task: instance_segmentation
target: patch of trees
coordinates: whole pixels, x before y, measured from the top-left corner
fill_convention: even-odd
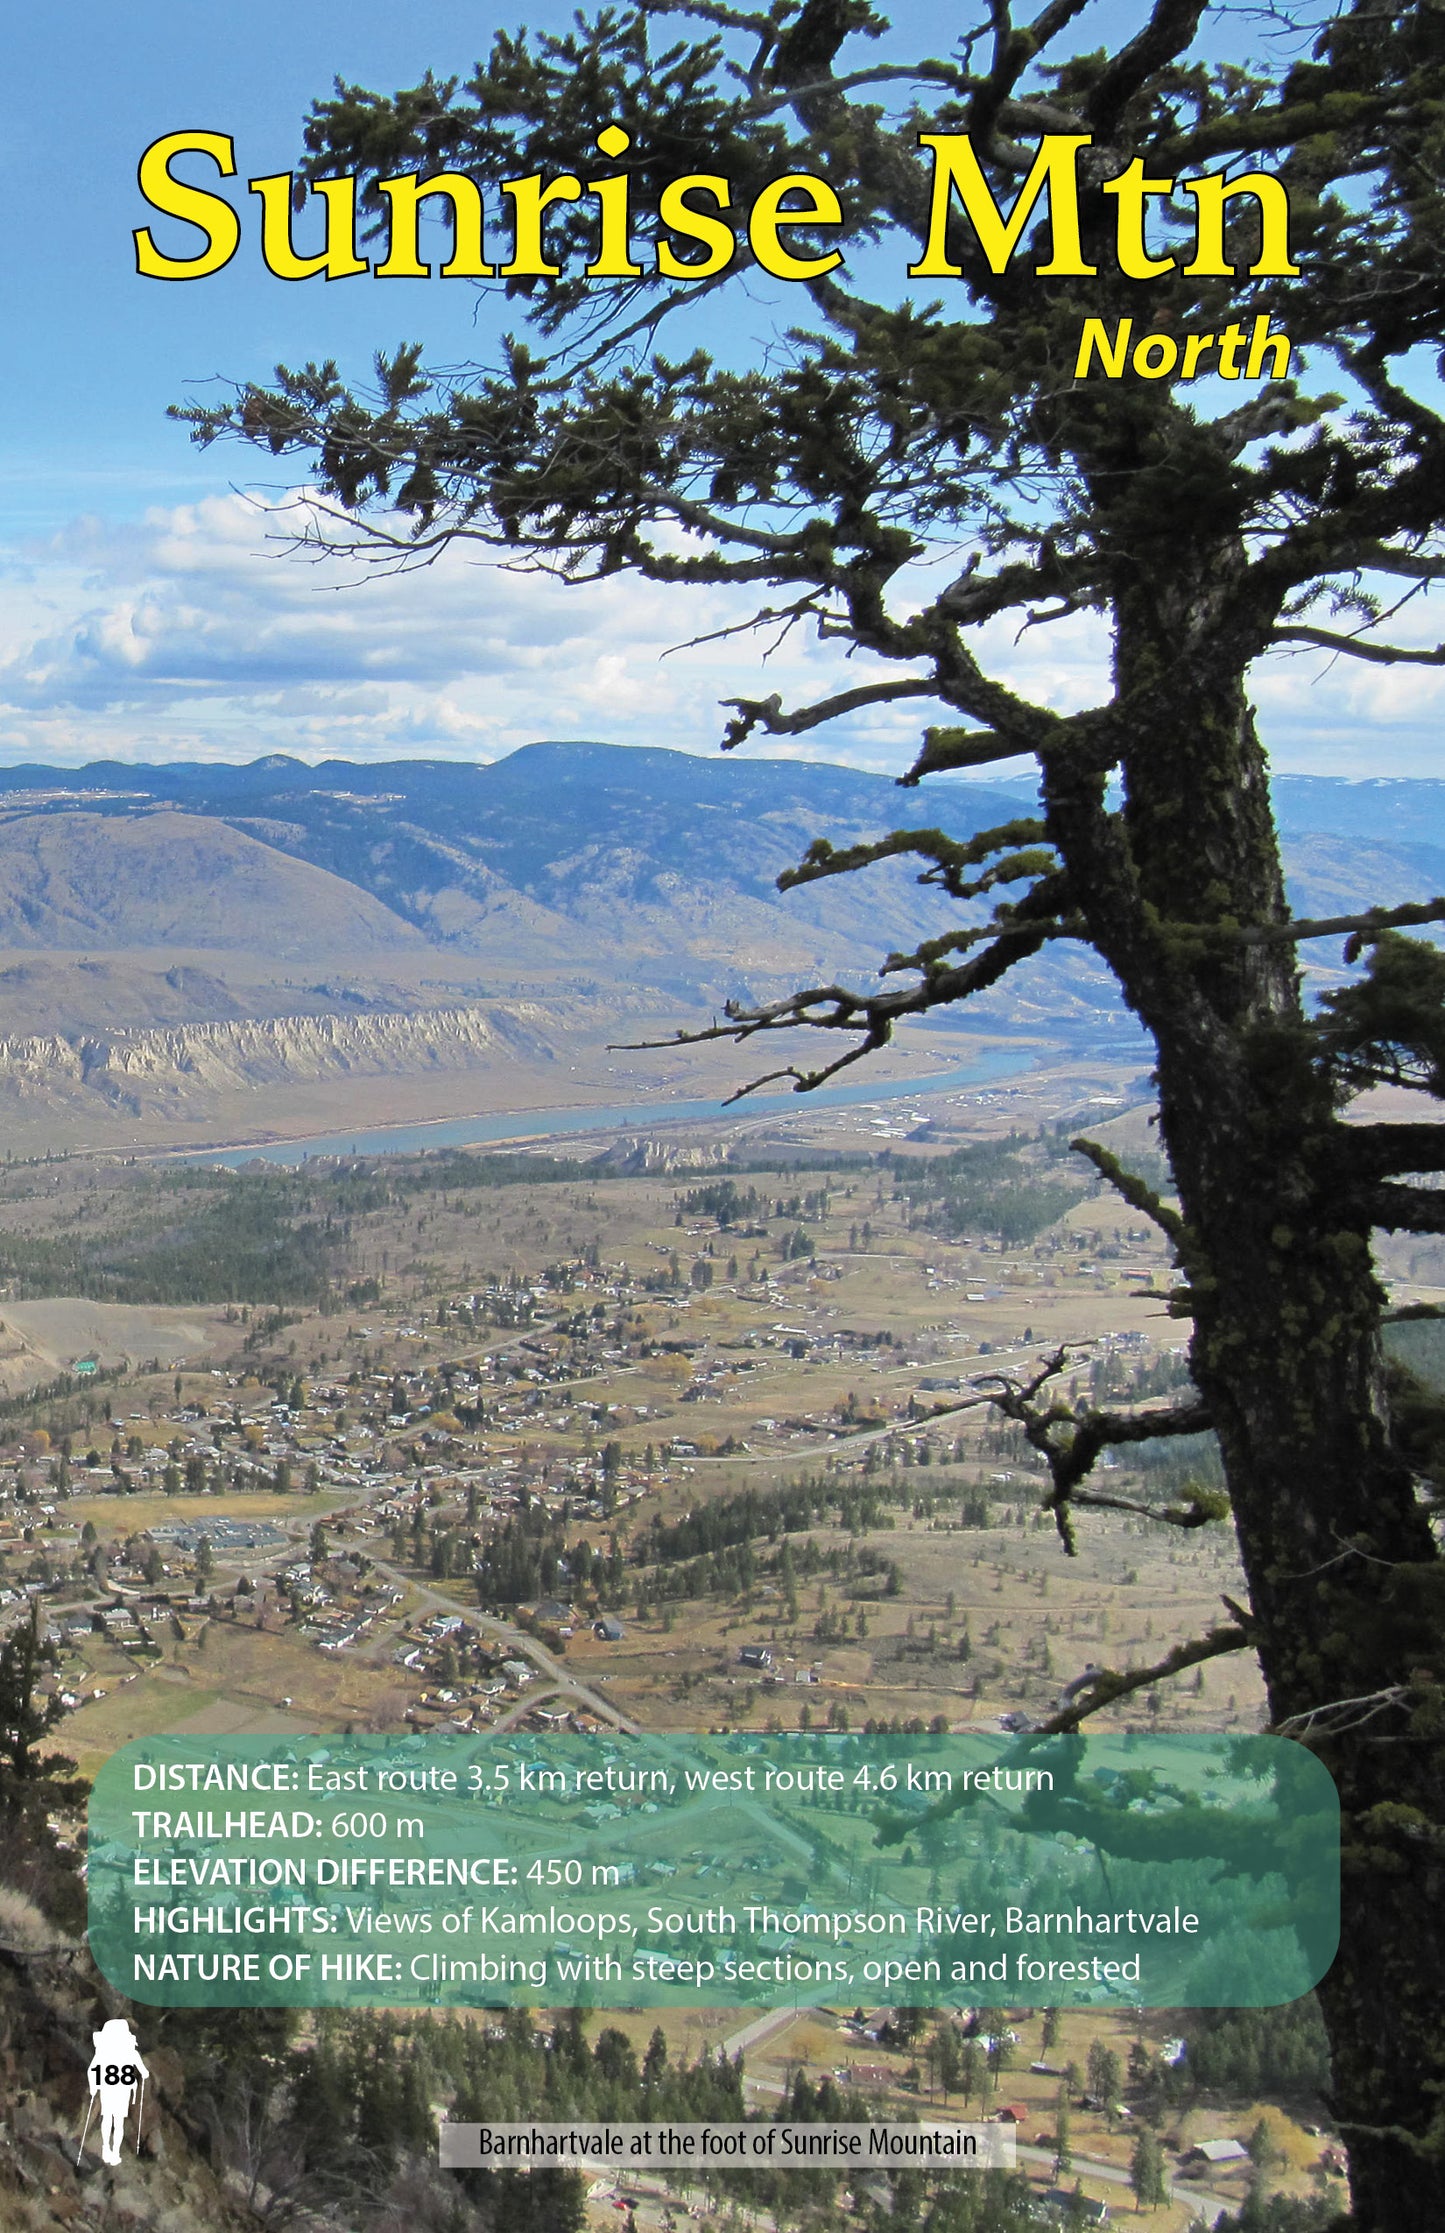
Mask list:
[[[1399,1322],[1386,1329],[1385,1344],[1388,1354],[1420,1379],[1439,1391],[1445,1392],[1445,1322],[1425,1318]]]
[[[0,1237],[0,1275],[13,1281],[16,1294],[27,1299],[60,1294],[141,1304],[224,1303],[240,1295],[273,1305],[317,1303],[329,1290],[342,1236],[315,1218],[297,1219],[298,1197],[284,1178],[209,1174],[212,1192],[189,1209],[174,1201],[155,1205],[167,1214],[140,1220],[119,1234],[74,1233],[56,1239],[13,1233]]]
[[[1169,1443],[1143,1442],[1129,1452],[1129,1461],[1144,1475],[1151,1498],[1170,1500],[1183,1496],[1189,1489],[1223,1489],[1224,1471],[1217,1439],[1211,1432],[1193,1436],[1182,1436]]]
[[[758,1555],[750,1539],[727,1545],[684,1562],[669,1559],[652,1567],[638,1594],[638,1617],[645,1617],[657,1604],[743,1597],[765,1580],[775,1582],[788,1621],[798,1616],[797,1586],[824,1573],[839,1581],[853,1601],[897,1595],[901,1582],[899,1567],[878,1551],[851,1542],[826,1549],[812,1536],[795,1543],[785,1536],[774,1556]],[[845,1632],[847,1616],[837,1608],[821,1614],[813,1632],[820,1641],[840,1640]]]
[[[1013,1131],[1003,1139],[978,1141],[938,1158],[893,1160],[895,1186],[908,1202],[914,1220],[948,1236],[986,1234],[1011,1245],[1027,1244],[1090,1191],[1091,1180],[1083,1175],[1065,1144],[1049,1132],[1031,1136]]]
[[[471,1153],[460,1150],[433,1151],[414,1162],[408,1161],[395,1174],[393,1200],[412,1194],[499,1188],[509,1186],[587,1181],[589,1186],[614,1175],[607,1167],[569,1158],[546,1155],[533,1156]]]
[[[1328,2042],[1317,2001],[1312,1995],[1277,2007],[1201,2009],[1180,2020],[1187,2047],[1184,2074],[1192,2087],[1255,2098],[1265,2096],[1297,2099],[1327,2093],[1331,2080]]]
[[[1341,2223],[1337,2199],[1330,2196],[1291,2197],[1281,2194],[1266,2195],[1256,2190],[1247,2197],[1238,2214],[1227,2214],[1215,2220],[1215,2233],[1336,2233]]]
[[[755,1188],[741,1189],[732,1178],[724,1178],[691,1190],[681,1199],[680,1208],[685,1215],[711,1217],[722,1227],[755,1222],[768,1214],[765,1199]]]
[[[568,1551],[562,1526],[536,1504],[488,1534],[476,1554],[474,1570],[480,1604],[513,1606],[558,1593],[559,1588],[592,1590],[603,1605],[620,1603],[625,1561],[615,1544],[604,1554],[582,1539]]]
[[[648,1565],[686,1560],[736,1543],[776,1542],[782,1535],[801,1533],[836,1519],[836,1525],[855,1535],[887,1524],[889,1506],[903,1500],[903,1491],[886,1482],[850,1482],[803,1476],[775,1489],[750,1488],[696,1508],[677,1521],[668,1524],[656,1519],[637,1543],[635,1562]]]
[[[38,1407],[65,1405],[68,1399],[80,1398],[79,1409],[85,1425],[91,1425],[98,1407],[89,1393],[99,1385],[116,1383],[125,1378],[125,1366],[102,1367],[82,1381],[71,1374],[63,1374],[48,1382],[0,1399],[0,1421],[32,1417]],[[46,1423],[54,1431],[65,1431],[73,1422],[68,1411],[64,1415],[46,1412]],[[104,1404],[104,1415],[108,1420],[110,1412],[108,1398]]]
[[[399,1205],[410,1195],[599,1178],[603,1175],[574,1160],[551,1157],[473,1156],[458,1151],[420,1159],[383,1178],[369,1169],[332,1172],[230,1172],[192,1166],[138,1179],[128,1193],[125,1223],[111,1232],[82,1229],[52,1236],[0,1233],[0,1274],[23,1300],[60,1294],[140,1304],[225,1303],[241,1297],[278,1307],[327,1304],[343,1275],[356,1219]],[[373,1277],[346,1286],[346,1301],[362,1307],[380,1300],[381,1287]]]
[[[40,1682],[57,1660],[56,1648],[41,1638],[38,1605],[32,1600],[30,1612],[0,1644],[0,1882],[25,1895],[62,1927],[78,1934],[85,1922],[85,1893],[76,1846],[57,1835],[56,1817],[81,1811],[90,1786],[74,1775],[75,1761],[48,1749],[45,1742],[63,1715],[59,1699],[40,1695]]]

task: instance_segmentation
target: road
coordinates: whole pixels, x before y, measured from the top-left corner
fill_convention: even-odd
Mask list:
[[[805,2007],[767,2011],[722,2041],[722,2051],[730,2058],[739,2053],[744,2053],[789,2027],[800,2018],[816,2012]]]
[[[730,2056],[752,2050],[791,2026],[796,2020],[823,2012],[803,2008],[766,2012],[723,2041],[723,2051]],[[1221,2215],[1238,2209],[1238,2201],[1190,2183],[1173,2186],[1171,2200],[1194,2206],[1200,2222],[1211,2227]],[[1129,2173],[1117,2164],[1075,2154],[1072,2159],[1074,2173],[1112,2187],[1129,2187]],[[1019,2163],[1050,2169],[1055,2159],[1052,2150],[1018,2144],[1016,2150]],[[745,2087],[749,2095],[783,2096],[786,2088],[776,2080],[746,2077]]]
[[[560,1691],[583,1702],[592,1711],[628,1735],[643,1735],[642,1726],[627,1716],[602,1693],[580,1679],[532,1635],[496,1617],[469,1610],[464,1615],[468,1622],[506,1647],[510,1656],[527,1659],[549,1679],[551,1691]],[[423,1605],[453,1616],[462,1611],[456,1600],[411,1579],[380,1560],[373,1560],[374,1569],[397,1586],[413,1591]],[[525,1702],[528,1711],[535,1700]]]
[[[1190,2184],[1172,2187],[1170,2199],[1177,2202],[1198,2205],[1197,2215],[1201,2222],[1212,2226],[1220,2215],[1238,2209],[1237,2201]],[[1111,2186],[1128,2187],[1129,2174],[1116,2165],[1075,2155],[1072,2159],[1075,2172]],[[1020,2145],[1016,2149],[1019,2161],[1050,2167],[1054,2160],[1053,2151]]]
[[[970,1394],[953,1403],[928,1406],[918,1419],[901,1418],[846,1434],[819,1429],[823,1440],[805,1445],[776,1446],[762,1451],[749,1450],[725,1455],[697,1453],[683,1461],[688,1466],[761,1464],[857,1450],[899,1434],[913,1434],[958,1414],[983,1408],[991,1399],[985,1394]],[[1049,1352],[1047,1344],[1037,1344],[1031,1349],[996,1353],[988,1362],[989,1369],[973,1377],[983,1379],[999,1376],[992,1368],[1008,1364],[1011,1358],[1042,1357]],[[940,1364],[916,1364],[885,1369],[887,1377],[905,1373],[936,1372],[950,1364],[966,1362],[977,1367],[978,1358],[963,1360],[942,1360]]]

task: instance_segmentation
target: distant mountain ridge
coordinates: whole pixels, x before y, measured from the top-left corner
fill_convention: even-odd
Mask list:
[[[273,756],[245,767],[198,765],[5,770],[0,775],[0,946],[152,946],[154,909],[139,906],[148,879],[129,863],[103,909],[93,871],[80,878],[93,902],[55,907],[68,849],[89,853],[107,821],[127,857],[147,838],[166,856],[162,880],[172,900],[166,943],[210,949],[246,943],[229,918],[216,935],[216,877],[194,874],[182,838],[217,855],[251,847],[281,870],[300,864],[329,881],[291,894],[285,937],[331,951],[423,939],[433,948],[516,970],[635,971],[700,997],[753,978],[873,967],[880,944],[910,943],[935,928],[939,908],[905,867],[885,868],[866,891],[856,879],[820,885],[780,903],[775,880],[822,831],[844,843],[939,819],[957,836],[1017,814],[1014,800],[980,785],[958,793],[900,791],[883,778],[802,763],[709,761],[663,749],[539,743],[490,766],[422,761],[369,766],[333,761],[314,768]]]
[[[686,753],[666,747],[611,744],[594,740],[542,740],[491,763],[421,758],[367,764],[336,759],[311,764],[280,753],[246,762],[94,762],[75,768],[28,762],[0,767],[0,797],[25,792],[60,805],[84,792],[119,809],[139,797],[228,818],[257,811],[276,798],[321,794],[375,803],[403,800],[418,819],[492,806],[514,812],[537,803],[539,794],[645,794],[661,806],[797,804],[820,811],[837,802],[859,807],[885,793],[905,803],[902,821],[921,819],[906,803],[957,795],[1008,818],[1029,794],[1025,780],[928,779],[913,792],[901,790],[892,778],[824,762]],[[1270,783],[1277,820],[1285,836],[1309,832],[1445,844],[1445,779],[1278,775]]]
[[[693,756],[661,747],[539,742],[490,765],[434,760],[309,765],[275,754],[249,763],[0,768],[0,1106],[38,1124],[45,1108],[187,1124],[247,1122],[246,1100],[313,1088],[306,1123],[346,1081],[405,1079],[483,1106],[510,1065],[512,1105],[614,1077],[609,1048],[697,1025],[729,998],[757,1002],[806,983],[868,982],[890,951],[906,952],[960,918],[908,859],[779,894],[775,881],[821,835],[842,848],[906,827],[937,827],[958,840],[1029,815],[1028,786],[941,778],[904,790],[886,777],[814,762]],[[1273,789],[1296,909],[1326,916],[1445,892],[1445,782],[1285,777]],[[1137,1061],[1145,1049],[1103,966],[1087,949],[1060,943],[1011,974],[982,1004],[935,1019],[950,1041],[985,1032]],[[1337,940],[1304,957],[1327,977],[1340,966]]]
[[[779,902],[774,882],[817,835],[852,844],[894,828],[937,826],[959,839],[1028,812],[1026,788],[942,778],[903,790],[887,778],[820,763],[696,756],[662,748],[578,741],[529,744],[499,762],[304,763],[276,754],[243,765],[98,763],[76,770],[24,765],[0,770],[0,946],[221,946],[321,940],[334,950],[412,943],[567,966],[579,926],[630,945],[645,958],[735,952],[743,969],[798,964],[800,942],[825,960],[830,938],[853,967],[883,944],[927,935],[942,912],[905,866],[811,887]],[[1302,888],[1326,885],[1354,905],[1405,885],[1445,888],[1445,781],[1281,776],[1272,787],[1278,820]],[[125,855],[103,907],[105,821],[143,825],[109,841]],[[162,906],[146,872],[147,850],[167,856]],[[186,818],[213,826],[188,860]],[[1354,848],[1370,859],[1364,881],[1351,871]],[[319,873],[324,882],[298,881],[289,861]],[[64,891],[67,874],[89,902]]]

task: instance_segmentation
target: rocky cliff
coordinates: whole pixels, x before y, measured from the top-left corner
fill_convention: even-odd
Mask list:
[[[661,749],[575,742],[532,745],[489,767],[423,760],[368,767],[267,757],[249,765],[0,769],[0,1103],[13,1149],[255,1138],[593,1098],[610,1103],[738,1083],[742,1063],[708,1074],[654,1057],[627,1069],[608,1050],[702,1024],[729,999],[753,1006],[807,983],[870,982],[880,960],[956,925],[959,911],[918,880],[924,854],[779,893],[776,880],[821,833],[845,849],[907,824],[957,841],[1030,813],[1029,788],[940,778],[903,792],[882,777],[807,762],[706,760]],[[1445,783],[1367,786],[1283,778],[1276,789],[1293,896],[1302,913],[1328,915],[1445,890]],[[1088,952],[1061,941],[941,1029],[1001,1031],[1109,1055],[1142,1052],[1106,969]],[[1309,969],[1339,972],[1337,942],[1305,951]]]
[[[50,1034],[0,1039],[0,1094],[10,1098],[91,1096],[141,1113],[148,1106],[183,1096],[329,1079],[476,1070],[506,1060],[548,1061],[553,1055],[542,1008],[523,1003],[504,1007],[465,1007],[363,1016],[304,1015],[92,1034]]]

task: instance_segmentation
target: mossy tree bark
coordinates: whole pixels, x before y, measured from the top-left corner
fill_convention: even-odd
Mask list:
[[[1367,1703],[1312,1741],[1336,1778],[1342,1802],[1342,1931],[1339,1957],[1321,1988],[1334,2065],[1333,2109],[1349,2142],[1356,2226],[1373,2233],[1424,2233],[1445,2223],[1445,2156],[1438,2149],[1445,2092],[1445,1940],[1438,1923],[1445,1878],[1445,1756],[1439,1720],[1445,1569],[1411,1466],[1394,1443],[1381,1340],[1383,1293],[1370,1251],[1374,1203],[1302,1005],[1292,940],[1240,946],[1228,932],[1288,921],[1261,751],[1239,677],[1189,695],[1176,678],[1175,722],[1122,764],[1128,793],[1119,817],[1107,814],[1100,779],[1045,769],[1047,829],[1084,903],[1091,937],[1156,1043],[1161,1126],[1185,1222],[1178,1249],[1192,1318],[1191,1370],[1218,1433],[1249,1596],[1250,1629],[1277,1726],[1336,1702],[1396,1700],[1399,1709],[1374,1719]],[[1141,653],[1121,629],[1120,660],[1167,661],[1184,634],[1153,598]],[[1218,945],[1197,936],[1205,924],[1226,927]]]

